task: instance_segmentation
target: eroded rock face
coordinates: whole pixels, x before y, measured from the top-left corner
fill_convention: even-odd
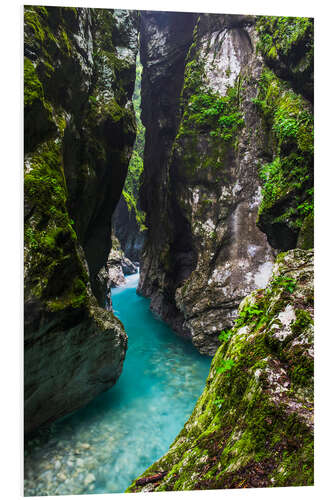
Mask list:
[[[127,346],[127,338],[122,325],[112,313],[104,310],[106,288],[102,289],[99,282],[99,272],[105,264],[111,247],[111,215],[120,196],[135,135],[135,119],[130,99],[134,87],[137,44],[137,20],[135,14],[124,11],[47,7],[25,7],[25,97],[25,352],[25,432],[29,432],[84,405],[100,392],[112,386],[120,375]]]
[[[113,222],[114,232],[119,240],[122,248],[126,256],[132,261],[139,262],[145,237],[144,232],[140,230],[136,217],[134,209],[130,211],[123,196],[120,199],[113,216]]]
[[[99,277],[99,282],[103,284],[101,290],[107,289],[107,293],[105,297],[105,306],[107,310],[112,310],[112,305],[111,288],[121,286],[125,284],[125,276],[137,273],[139,268],[129,259],[125,256],[118,239],[114,235],[112,238],[112,246],[105,266],[100,270]]]
[[[254,18],[242,16],[204,15],[194,17],[188,14],[183,24],[189,28],[180,35],[187,41],[177,39],[176,26],[160,24],[158,16],[153,17],[155,33],[143,33],[142,40],[143,84],[143,117],[149,139],[145,152],[145,168],[142,192],[142,205],[147,214],[148,235],[143,253],[139,291],[151,298],[151,307],[180,334],[190,337],[201,353],[213,355],[219,344],[217,337],[222,328],[229,328],[234,321],[239,303],[252,290],[266,285],[271,273],[274,253],[265,236],[255,224],[261,197],[258,167],[263,151],[263,133],[260,118],[252,101],[256,96],[256,84],[262,71],[263,63],[255,51],[256,35]],[[176,53],[173,44],[177,46],[178,64],[170,64],[170,53]],[[159,94],[158,103],[149,108],[153,93]],[[169,96],[171,84],[174,94]]]
[[[185,333],[182,327],[183,317],[174,302],[173,295],[178,277],[173,275],[172,279],[175,283],[171,287],[170,282],[164,286],[165,275],[161,271],[161,263],[168,249],[170,237],[169,232],[170,217],[167,211],[168,179],[168,160],[179,122],[179,98],[183,84],[186,55],[192,41],[193,30],[197,15],[174,13],[141,12],[141,33],[140,54],[143,69],[141,89],[142,95],[142,109],[141,118],[146,130],[143,182],[140,192],[140,206],[146,213],[146,224],[148,228],[145,238],[147,242],[144,246],[140,264],[140,280],[138,292],[151,298],[151,308],[176,330]],[[187,276],[195,264],[195,255],[190,259],[189,252],[184,253],[184,265],[188,267]],[[184,239],[188,237],[184,230]]]
[[[141,475],[140,481],[134,481],[128,491],[162,491],[283,486],[304,486],[313,484],[313,334],[313,251],[296,249],[279,255],[273,269],[273,275],[267,287],[253,292],[241,302],[235,327],[226,335],[213,360],[205,388],[190,418],[166,454]],[[154,483],[155,474],[160,478]]]

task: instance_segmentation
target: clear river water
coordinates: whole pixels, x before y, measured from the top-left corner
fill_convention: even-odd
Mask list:
[[[25,446],[25,496],[77,494],[118,493],[124,491],[138,475],[166,452],[190,415],[198,398],[204,387],[211,360],[200,355],[190,343],[179,337],[165,324],[154,316],[149,308],[149,300],[135,294],[139,275],[127,276],[125,285],[112,290],[112,301],[115,314],[124,324],[128,337],[128,348],[122,374],[114,387],[100,395],[85,407],[42,430]]]

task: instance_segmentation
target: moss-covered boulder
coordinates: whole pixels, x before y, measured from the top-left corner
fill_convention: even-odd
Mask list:
[[[272,278],[266,288],[256,290],[242,301],[234,328],[220,335],[221,345],[214,357],[204,391],[198,401],[190,418],[166,454],[149,468],[127,491],[159,491],[313,485],[313,252],[297,249],[279,255],[274,266]]]
[[[24,175],[25,335],[24,357],[25,363],[25,432],[29,432],[84,405],[96,395],[114,384],[121,372],[127,345],[127,337],[121,324],[112,313],[104,310],[106,290],[97,286],[99,270],[105,265],[111,246],[111,214],[120,196],[135,135],[135,120],[131,100],[135,78],[135,60],[137,49],[137,18],[127,11],[109,11],[89,9],[26,6],[24,13],[24,101],[25,107],[24,150]]]

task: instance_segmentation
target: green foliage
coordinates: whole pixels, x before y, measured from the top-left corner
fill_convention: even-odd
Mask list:
[[[238,317],[235,324],[237,327],[247,323],[252,323],[250,322],[256,321],[257,322],[259,318],[261,318],[264,313],[264,311],[263,310],[259,308],[257,304],[253,304],[255,305],[247,305],[241,309],[241,310],[238,315]]]
[[[291,328],[294,334],[300,334],[302,330],[304,330],[309,324],[313,324],[313,321],[308,311],[301,309],[297,309],[295,312],[296,316],[296,320],[291,324]]]
[[[204,169],[211,168],[223,175],[225,165],[224,160],[228,151],[232,151],[235,146],[237,134],[244,124],[243,118],[238,106],[238,92],[236,88],[229,88],[226,95],[222,97],[208,89],[202,90],[198,93],[191,95],[185,108],[174,146],[174,151],[177,151],[177,144],[186,141],[185,152],[182,156],[182,161],[189,173],[194,173],[199,169]],[[205,155],[197,155],[197,142],[200,137],[205,139],[207,150]]]
[[[230,329],[228,330],[222,330],[218,338],[221,342],[226,342],[231,338],[232,334],[232,330]]]
[[[259,221],[270,220],[270,224],[283,223],[294,230],[299,231],[305,217],[313,212],[314,207],[313,194],[313,160],[314,148],[313,141],[314,137],[313,114],[311,107],[306,101],[275,76],[273,72],[265,70],[260,77],[258,98],[252,100],[262,113],[266,126],[266,135],[265,140],[270,146],[273,152],[273,161],[260,166],[259,175],[263,182],[263,199],[259,209]]]
[[[146,216],[145,212],[138,209],[137,204],[137,202],[133,196],[129,193],[124,190],[123,190],[122,194],[124,198],[128,208],[129,213],[133,210],[134,210],[136,218],[140,231],[145,231],[147,228],[145,224],[145,220]]]
[[[235,134],[244,124],[242,114],[237,107],[237,90],[234,88],[228,89],[227,96],[222,97],[209,91],[205,93],[195,94],[189,100],[187,113],[185,113],[182,125],[185,129],[190,126],[193,131],[210,131],[211,137],[217,137],[225,142],[229,142],[234,138]]]
[[[288,276],[280,275],[279,276],[272,278],[271,282],[270,283],[270,288],[277,287],[282,287],[286,290],[291,293],[293,293],[297,285],[296,280]]]
[[[25,174],[24,184],[25,198],[26,202],[32,209],[33,216],[27,219],[25,226],[24,238],[26,257],[26,264],[29,268],[29,287],[35,296],[45,300],[51,310],[60,310],[66,307],[78,307],[85,302],[87,294],[85,283],[89,280],[77,255],[76,244],[77,236],[73,227],[73,220],[69,217],[66,205],[67,197],[64,175],[62,170],[60,145],[52,140],[44,143],[29,157],[28,168]]]
[[[127,205],[129,213],[134,210],[136,218],[140,231],[143,231],[147,229],[145,222],[146,214],[138,208],[139,189],[141,184],[141,178],[143,171],[143,160],[145,136],[145,128],[142,123],[140,115],[141,111],[141,87],[142,67],[138,54],[136,64],[136,76],[135,87],[133,97],[133,103],[135,111],[137,127],[137,133],[132,155],[128,168],[128,171],[123,191],[122,193]]]
[[[35,38],[42,43],[44,42],[47,35],[47,29],[43,22],[48,16],[48,10],[44,7],[40,7],[26,6],[24,10],[24,22],[26,26],[30,27],[33,31]]]
[[[43,88],[41,83],[39,79],[34,66],[32,62],[26,56],[24,59],[24,106],[32,105],[35,100],[40,100],[44,102],[44,97]]]
[[[276,59],[278,55],[283,56],[288,56],[297,49],[298,45],[309,37],[309,33],[313,30],[313,22],[311,18],[293,17],[262,16],[258,18],[257,26],[257,30],[259,37],[258,49],[269,59]]]
[[[240,79],[235,87],[227,89],[226,95],[222,96],[211,89],[205,71],[205,61],[197,45],[197,27],[194,31],[194,41],[188,52],[185,69],[183,87],[180,101],[181,120],[177,135],[173,145],[173,151],[174,159],[178,158],[178,152],[182,152],[179,158],[182,167],[188,176],[194,176],[202,170],[213,169],[216,181],[220,183],[227,174],[226,156],[232,154],[236,144],[237,134],[244,124],[243,116],[239,109],[240,91]]]
[[[234,360],[230,359],[222,359],[221,362],[220,366],[217,368],[216,373],[218,374],[227,372],[231,370],[235,363]]]
[[[221,409],[225,400],[226,399],[220,398],[218,398],[214,400],[213,403],[215,405],[219,408],[217,409]]]
[[[193,94],[190,98],[186,110],[184,113],[180,128],[179,135],[192,135],[196,136],[198,133],[209,132],[211,138],[216,138],[225,142],[231,142],[234,138],[237,131],[245,124],[241,113],[238,109],[237,88],[230,88],[225,96],[221,96],[207,89],[205,93]]]

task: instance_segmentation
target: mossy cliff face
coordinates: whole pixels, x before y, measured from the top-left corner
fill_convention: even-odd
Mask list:
[[[134,481],[128,491],[160,491],[313,485],[313,251],[296,249],[279,255],[274,266],[272,278],[266,288],[254,291],[241,302],[235,327],[230,331],[226,332],[214,357],[204,391],[199,399],[191,416],[167,453],[142,474],[140,481]]]
[[[113,229],[114,233],[119,240],[126,256],[128,258],[136,262],[139,262],[144,240],[145,230],[145,213],[140,209],[139,202],[139,190],[141,182],[141,177],[143,169],[143,155],[145,140],[145,129],[141,121],[141,89],[142,67],[138,53],[136,64],[136,76],[135,87],[133,95],[133,104],[136,117],[137,133],[132,156],[129,165],[128,172],[122,195],[117,206],[112,219]]]
[[[144,243],[145,231],[141,229],[141,228],[136,215],[136,204],[133,203],[133,199],[129,198],[127,203],[124,196],[122,194],[113,216],[113,223],[114,233],[119,240],[126,256],[134,262],[138,263],[140,259],[141,251]]]
[[[25,6],[24,82],[25,206],[25,430],[29,432],[41,425],[64,415],[85,404],[97,394],[113,385],[120,375],[127,344],[127,337],[120,322],[111,313],[104,311],[106,286],[98,281],[99,270],[105,265],[111,244],[111,214],[120,196],[135,135],[134,113],[129,100],[134,87],[137,44],[136,18],[125,11],[107,11],[91,9],[30,7]]]
[[[254,101],[263,120],[266,148],[264,157],[260,167],[260,173],[263,183],[263,198],[258,215],[258,225],[267,235],[271,245],[284,251],[297,246],[304,249],[313,247],[314,198],[313,185],[314,126],[313,109],[313,20],[306,18],[270,18],[262,17],[258,19],[256,27],[259,37],[258,49],[270,69],[265,68],[259,80],[257,96]]]
[[[221,329],[232,327],[240,300],[254,289],[265,286],[270,276],[276,251],[296,247],[311,248],[311,220],[308,225],[310,237],[303,227],[304,218],[310,213],[312,192],[311,158],[313,154],[311,105],[304,96],[297,94],[287,81],[283,81],[266,66],[262,53],[262,19],[248,16],[184,14],[183,24],[188,29],[186,40],[177,39],[176,20],[149,15],[142,29],[143,95],[143,117],[147,132],[144,178],[141,194],[142,207],[147,213],[146,223],[148,228],[141,266],[140,292],[152,298],[151,307],[179,333],[190,338],[202,354],[213,355],[219,345],[218,336]],[[265,85],[267,74],[274,80],[274,100]],[[269,164],[282,165],[275,178]],[[179,56],[170,67],[170,54]]]

